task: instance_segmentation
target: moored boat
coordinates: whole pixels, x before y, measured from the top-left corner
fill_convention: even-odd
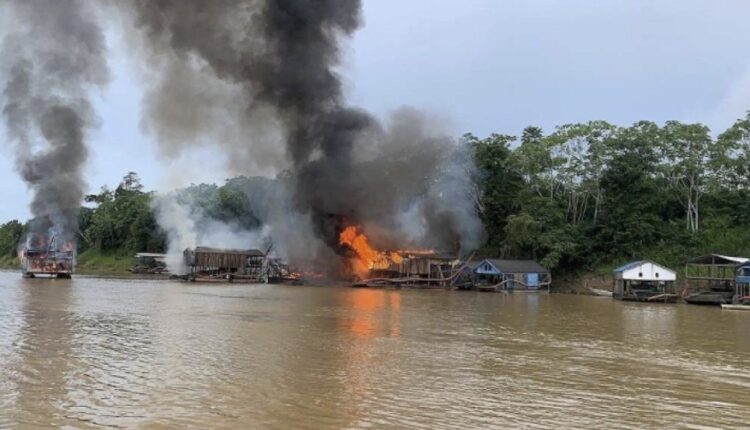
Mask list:
[[[587,287],[587,290],[593,295],[607,297],[612,297],[613,295],[612,291],[611,291],[600,289],[589,287]]]
[[[684,298],[686,303],[698,305],[713,305],[713,306],[732,303],[733,295],[733,291],[710,290],[691,294]]]
[[[620,299],[624,301],[633,301],[651,303],[677,303],[679,297],[677,294],[665,293],[649,290],[635,290],[620,297]]]
[[[739,310],[750,311],[750,305],[746,304],[722,304],[721,307],[722,309],[733,310]]]

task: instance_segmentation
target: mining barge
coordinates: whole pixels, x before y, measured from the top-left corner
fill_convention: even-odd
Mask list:
[[[24,278],[33,278],[40,276],[63,278],[70,278],[75,270],[76,255],[75,247],[71,241],[70,241],[59,247],[55,235],[48,240],[45,238],[30,238],[20,252],[20,258],[22,266],[22,273]]]

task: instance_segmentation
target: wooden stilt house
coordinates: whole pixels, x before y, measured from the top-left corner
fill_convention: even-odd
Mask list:
[[[613,292],[613,298],[631,301],[675,303],[678,298],[675,289],[676,273],[668,268],[648,260],[642,260],[629,263],[617,268],[613,272],[614,283]]]
[[[528,260],[484,259],[477,264],[474,270],[476,287],[481,290],[532,291],[543,291],[548,292],[551,284],[551,275],[550,271],[535,261]]]

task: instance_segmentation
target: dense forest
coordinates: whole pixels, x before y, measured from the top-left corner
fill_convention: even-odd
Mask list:
[[[459,142],[471,148],[480,174],[475,191],[478,211],[486,227],[487,241],[479,255],[538,259],[546,266],[567,273],[593,270],[635,258],[651,258],[669,265],[677,265],[692,256],[710,252],[750,256],[750,114],[714,138],[706,126],[670,121],[661,126],[645,120],[628,127],[619,127],[603,121],[563,125],[546,135],[539,127],[526,127],[520,138],[496,133],[482,139],[468,133]],[[144,191],[136,172],[129,172],[114,190],[103,187],[98,194],[89,195],[79,214],[79,252],[95,251],[125,256],[137,251],[164,251],[166,238],[158,228],[151,204],[154,194]],[[244,227],[250,228],[259,224],[245,189],[248,183],[270,181],[266,179],[241,177],[229,180],[222,186],[207,184],[194,185],[180,191],[202,206],[201,210],[211,218],[242,223]],[[14,256],[27,226],[13,219],[0,227],[0,252],[6,261]]]

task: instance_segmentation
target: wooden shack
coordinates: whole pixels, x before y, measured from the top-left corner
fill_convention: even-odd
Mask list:
[[[686,297],[685,301],[692,304],[718,305],[731,302],[734,295],[736,276],[736,268],[740,265],[750,262],[749,258],[728,256],[719,254],[709,254],[687,261],[685,268],[686,285],[696,292]]]
[[[224,249],[199,246],[194,249],[185,249],[184,254],[184,260],[188,273],[188,279],[195,280],[200,278],[209,279],[225,279],[230,280],[241,279],[258,282],[267,280],[267,273],[266,256],[262,251],[255,249]]]
[[[613,289],[613,298],[622,300],[648,302],[675,303],[678,298],[675,289],[676,273],[668,268],[648,260],[632,261],[613,270],[614,284]]]
[[[485,259],[479,262],[474,270],[475,282],[478,289],[483,290],[530,291],[544,291],[548,292],[551,284],[551,272],[535,261],[529,260]]]
[[[384,256],[382,261],[377,261],[369,271],[368,278],[354,283],[353,287],[404,287],[427,288],[453,288],[459,274],[459,269],[462,265],[458,257],[452,254],[429,251],[389,251]]]
[[[454,274],[454,270],[459,263],[459,259],[454,255],[445,253],[421,252],[400,252],[401,261],[397,265],[399,278],[410,280],[404,285],[428,287],[449,287]]]

